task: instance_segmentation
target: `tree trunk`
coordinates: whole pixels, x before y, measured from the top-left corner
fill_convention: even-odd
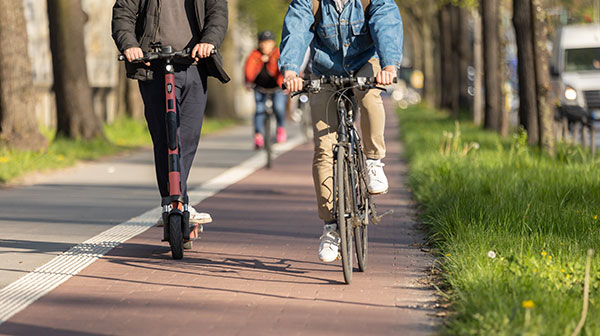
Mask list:
[[[103,137],[102,124],[99,118],[93,113],[92,93],[88,80],[85,57],[85,51],[83,31],[84,23],[84,13],[82,9],[80,0],[47,0],[50,34],[50,45],[52,53],[52,61],[54,73],[54,89],[56,96],[57,120],[57,137],[80,138],[90,140],[99,137]]]
[[[498,71],[498,81],[500,89],[498,99],[498,108],[500,112],[500,135],[504,137],[508,136],[509,132],[509,109],[506,105],[506,98],[508,94],[506,83],[507,70],[506,63],[506,55],[505,51],[508,43],[505,33],[507,27],[504,26],[504,21],[500,18],[507,16],[504,12],[506,10],[502,0],[498,2],[498,13],[497,17],[498,23],[497,28],[499,44],[498,65],[497,63]]]
[[[452,5],[446,4],[441,7],[438,13],[440,32],[440,42],[439,46],[440,50],[440,65],[441,69],[440,73],[441,79],[441,99],[440,106],[441,108],[450,110],[456,118],[458,115],[458,104],[455,105],[456,81],[457,77],[455,59],[455,50],[453,44],[454,40],[453,36],[454,32],[452,18]]]
[[[535,55],[535,77],[537,90],[537,105],[539,125],[539,133],[540,145],[542,149],[553,156],[555,149],[554,144],[553,121],[553,111],[551,107],[551,98],[549,68],[548,64],[549,54],[546,46],[547,36],[546,14],[539,0],[533,0],[531,4],[531,10],[534,35],[533,42],[533,47]]]
[[[213,78],[209,78],[208,85],[208,100],[207,104],[206,115],[211,117],[226,118],[238,118],[237,111],[235,106],[237,91],[242,85],[241,79],[239,73],[238,64],[236,43],[234,30],[237,28],[237,0],[229,0],[228,6],[229,12],[229,29],[224,42],[220,50],[223,56],[223,61],[225,69],[231,77],[231,82],[225,85]]]
[[[127,116],[133,119],[144,120],[144,106],[142,98],[140,92],[138,82],[134,80],[127,80],[126,89]]]
[[[418,70],[423,71],[423,40],[419,25],[412,16],[407,14],[402,16],[404,22],[405,32],[408,39],[408,43],[410,46],[412,54],[411,62],[413,70]]]
[[[484,71],[485,95],[485,128],[501,132],[501,112],[499,104],[501,93],[501,86],[499,68],[499,46],[500,42],[498,34],[499,26],[498,14],[499,6],[498,0],[486,0],[481,2],[482,11]]]
[[[471,43],[469,37],[469,11],[464,8],[455,6],[454,11],[455,33],[453,37],[455,48],[455,62],[458,73],[457,80],[458,108],[467,110],[471,108],[471,98],[468,92],[468,68],[473,59],[473,54],[471,48]]]
[[[474,26],[474,37],[473,50],[474,56],[474,79],[473,88],[474,92],[473,103],[473,121],[476,126],[482,126],[484,120],[483,81],[483,73],[484,69],[483,64],[482,35],[482,26],[481,17],[478,9],[476,8],[472,10]]]
[[[421,20],[423,41],[423,57],[425,83],[424,92],[425,99],[429,104],[434,105],[436,101],[437,93],[435,69],[435,63],[434,40],[432,19],[429,17],[427,12]]]
[[[140,94],[139,89],[138,81],[128,79],[126,76],[125,67],[123,62],[120,63],[119,76],[117,92],[116,106],[117,116],[126,116],[135,119],[143,120],[144,116],[144,108],[143,101]]]
[[[441,30],[439,24],[439,20],[432,19],[431,22],[432,31],[433,55],[435,61],[433,69],[434,69],[434,82],[436,90],[435,103],[435,107],[441,107],[441,100],[443,91],[442,86],[442,73],[441,42],[440,37]],[[432,14],[432,18],[435,18],[436,14]]]
[[[513,0],[513,22],[515,29],[517,47],[518,67],[519,93],[519,119],[520,125],[526,129],[528,134],[528,142],[531,144],[537,144],[539,139],[537,103],[536,98],[535,63],[535,57],[533,49],[533,43],[534,39],[532,27],[531,0]]]
[[[47,141],[39,131],[35,111],[35,104],[33,86],[32,69],[28,53],[28,43],[23,1],[0,1],[0,139],[0,143],[14,148],[40,150],[47,145]]]

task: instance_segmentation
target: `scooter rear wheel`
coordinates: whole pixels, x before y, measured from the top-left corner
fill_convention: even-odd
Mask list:
[[[172,214],[168,216],[169,234],[169,242],[173,259],[178,260],[183,259],[184,249],[184,245],[182,229],[182,216],[179,214]]]

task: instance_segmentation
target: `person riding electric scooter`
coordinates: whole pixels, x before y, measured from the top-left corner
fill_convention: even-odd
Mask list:
[[[187,188],[187,181],[199,141],[207,94],[207,76],[213,76],[226,83],[229,79],[221,66],[221,58],[216,50],[223,42],[227,28],[228,11],[226,2],[218,0],[183,0],[169,1],[147,0],[116,0],[113,10],[112,23],[112,35],[118,49],[125,57],[128,77],[139,81],[139,86],[145,108],[145,116],[154,146],[154,159],[159,192],[164,214],[175,209],[189,211],[189,220],[193,223],[204,223],[210,221],[210,215],[197,213],[188,203]],[[153,51],[152,46],[169,46],[168,51],[191,49],[190,58],[173,58],[171,66],[174,84],[174,106],[176,110],[178,157],[177,162],[169,162],[173,157],[170,152],[171,142],[168,137],[165,107],[169,107],[165,94],[166,88],[164,77],[168,74],[164,62],[141,63],[136,61],[144,58],[144,54]],[[174,165],[180,173],[180,195],[173,197],[170,187],[170,173]],[[159,225],[164,222],[165,216],[161,216],[158,221]]]

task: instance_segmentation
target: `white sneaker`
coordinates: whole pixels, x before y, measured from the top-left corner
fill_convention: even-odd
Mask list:
[[[367,171],[367,186],[369,193],[374,194],[383,194],[387,193],[388,189],[388,181],[383,170],[384,164],[379,160],[374,160],[366,159]]]
[[[331,262],[335,261],[338,257],[338,253],[340,241],[339,235],[337,231],[337,224],[325,224],[323,234],[320,238],[319,257],[321,261],[326,262]]]
[[[210,223],[212,222],[212,218],[210,214],[206,213],[201,213],[197,212],[195,208],[189,206],[190,218],[190,223],[203,224]]]
[[[190,223],[193,224],[202,224],[211,223],[212,221],[210,214],[206,213],[200,213],[195,210],[196,209],[189,205],[188,210],[190,213]],[[163,227],[164,225],[163,219],[162,216],[162,212],[156,224],[157,227]]]

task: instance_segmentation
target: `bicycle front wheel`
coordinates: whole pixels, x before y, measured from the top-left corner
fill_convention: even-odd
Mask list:
[[[340,246],[343,270],[344,278],[346,283],[350,284],[352,280],[353,265],[352,256],[352,225],[345,213],[352,208],[352,204],[350,190],[352,190],[349,183],[347,162],[345,159],[345,148],[339,145],[337,152],[337,158],[335,164],[335,177],[337,205],[337,224],[340,237]]]
[[[364,272],[367,267],[368,243],[368,215],[369,217],[368,208],[368,204],[366,204],[366,209],[361,215],[361,217],[364,216],[361,223],[354,227],[354,236],[356,252],[357,256],[357,260],[359,271]],[[368,198],[366,201],[368,202]]]
[[[357,209],[356,219],[354,222],[354,236],[358,267],[361,272],[365,271],[367,267],[368,243],[368,227],[371,214],[372,199],[368,192],[366,181],[364,165],[364,157],[361,148],[359,147],[355,149],[357,168],[358,169],[353,171],[356,183],[356,201],[357,203],[355,209]]]

